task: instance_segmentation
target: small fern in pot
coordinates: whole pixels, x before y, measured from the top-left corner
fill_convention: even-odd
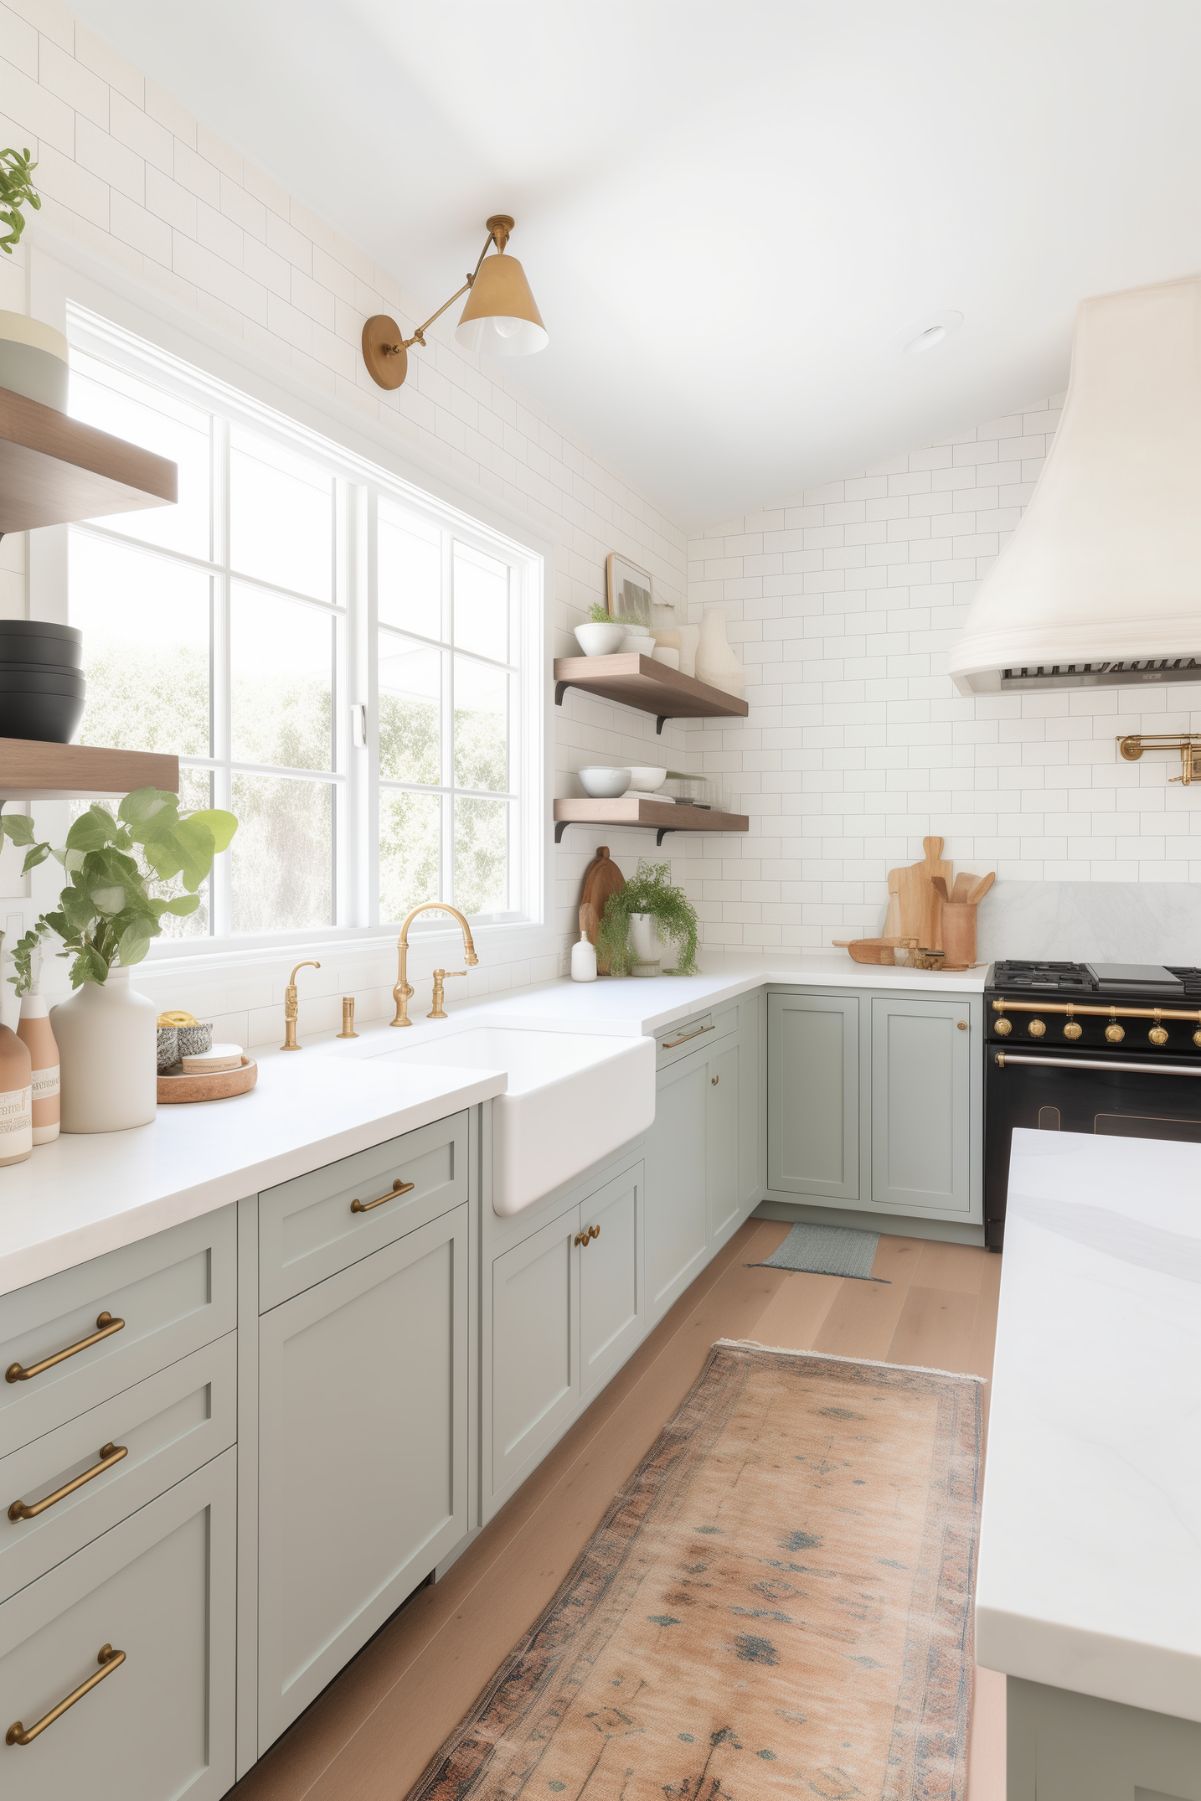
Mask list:
[[[696,910],[683,889],[670,883],[670,864],[640,860],[636,874],[618,891],[609,897],[597,933],[598,958],[608,963],[612,975],[629,975],[634,959],[630,940],[632,919],[639,914],[651,917],[661,938],[675,945],[677,960],[675,968],[665,973],[686,975],[697,973],[698,920]]]

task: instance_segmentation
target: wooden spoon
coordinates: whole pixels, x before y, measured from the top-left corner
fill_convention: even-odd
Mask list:
[[[979,878],[969,872],[962,872],[956,876],[951,896],[952,901],[956,903],[966,902],[969,892]]]
[[[935,875],[930,878],[933,889],[943,903],[947,903],[951,897],[949,892],[947,879],[940,875]]]
[[[995,881],[996,875],[995,871],[976,879],[974,885],[965,897],[968,904],[975,905],[988,893]]]

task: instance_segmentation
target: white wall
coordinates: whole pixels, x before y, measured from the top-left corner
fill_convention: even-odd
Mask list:
[[[358,341],[365,316],[385,310],[410,327],[441,295],[405,296],[385,273],[102,44],[54,0],[0,2],[0,143],[33,148],[44,209],[32,215],[20,251],[0,260],[0,307],[39,312],[39,257],[50,253],[131,301],[195,346],[195,357],[289,411],[550,553],[548,654],[571,649],[570,628],[603,593],[604,555],[615,548],[651,570],[662,599],[684,601],[685,535],[618,477],[514,398],[491,365],[466,358],[454,346],[451,320],[433,329],[428,350],[412,353],[408,383],[391,396],[374,387],[362,366]],[[572,829],[559,851],[550,850],[550,917],[540,932],[504,928],[480,936],[481,967],[464,986],[478,994],[556,974],[573,935],[580,875],[595,845],[592,836]],[[210,977],[179,969],[159,976],[145,965],[139,983],[158,1003],[221,1015],[222,1027],[247,1042],[270,1042],[280,1032],[280,1002],[290,956],[234,961]],[[589,761],[682,761],[685,729],[668,727],[660,741],[646,716],[572,697],[559,715],[547,704],[554,792],[574,793],[570,772]],[[389,1008],[394,957],[349,946],[305,974],[304,1029],[336,1026],[341,992],[356,992],[361,1018]],[[26,612],[26,550],[20,536],[0,542],[0,616]],[[413,958],[418,977],[454,953],[445,937]],[[612,837],[613,848],[631,865],[648,847],[645,833]],[[18,908],[0,901],[0,924],[17,925]],[[19,893],[6,851],[4,893]]]
[[[704,736],[704,767],[753,822],[747,838],[706,840],[703,909],[708,944],[817,947],[837,936],[877,933],[882,925],[888,867],[919,859],[923,834],[940,833],[959,867],[999,874],[980,917],[985,954],[1167,956],[1201,962],[1201,868],[1201,789],[1169,784],[1179,759],[1148,755],[1137,765],[1117,758],[1118,733],[1201,728],[1201,685],[1174,685],[967,699],[957,696],[944,666],[975,585],[1021,517],[1055,429],[1059,402],[1049,400],[801,495],[796,504],[734,519],[689,544],[689,596],[694,615],[719,605],[748,672],[749,721]]]

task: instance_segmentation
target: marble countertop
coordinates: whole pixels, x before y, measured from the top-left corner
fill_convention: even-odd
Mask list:
[[[0,1296],[49,1275],[502,1093],[506,1075],[438,1066],[436,1045],[450,1031],[483,1024],[622,1035],[652,1034],[680,1019],[772,982],[959,992],[982,990],[984,968],[957,975],[855,965],[842,951],[802,956],[706,958],[703,975],[574,983],[561,980],[453,1008],[449,1022],[420,1021],[401,1035],[384,1024],[365,1026],[357,1040],[339,1041],[331,1033],[301,1040],[315,1055],[289,1055],[256,1049],[259,1083],[249,1095],[201,1106],[161,1106],[153,1125],[119,1133],[63,1136],[24,1163],[0,1170]],[[400,1046],[429,1045],[429,1066],[372,1064],[371,1058]]]
[[[1007,1674],[1201,1722],[1201,1144],[1023,1131],[1014,1133],[976,1599],[976,1650],[979,1663]]]

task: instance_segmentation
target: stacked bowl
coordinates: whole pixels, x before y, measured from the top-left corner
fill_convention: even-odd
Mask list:
[[[82,635],[80,629],[36,620],[0,620],[0,737],[66,743],[72,740],[84,712],[85,680],[82,670]]]

